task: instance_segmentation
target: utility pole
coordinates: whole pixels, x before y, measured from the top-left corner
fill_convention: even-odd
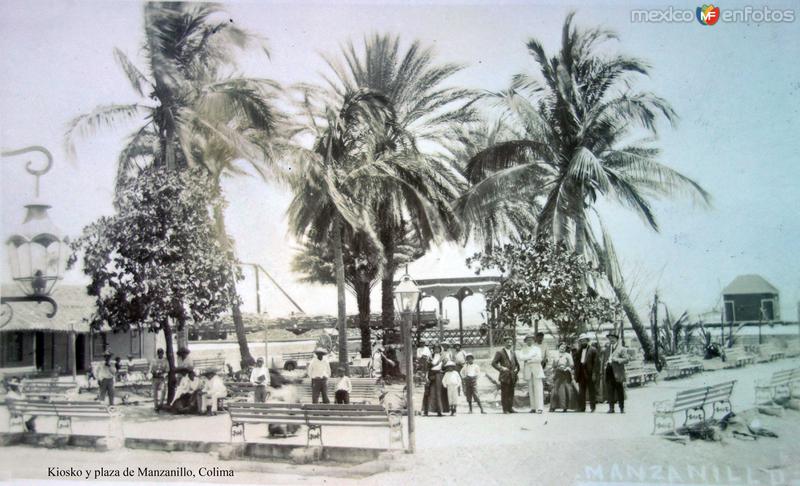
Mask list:
[[[658,333],[658,308],[659,300],[657,290],[654,296],[653,310],[653,314],[652,331],[654,347],[654,361],[657,368],[659,368],[659,361],[658,350],[659,346]]]

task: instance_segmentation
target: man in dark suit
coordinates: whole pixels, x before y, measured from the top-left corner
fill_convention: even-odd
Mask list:
[[[625,408],[624,399],[625,395],[624,386],[626,378],[625,366],[629,360],[627,350],[622,344],[618,342],[618,335],[612,332],[607,335],[610,345],[604,352],[603,360],[606,364],[605,371],[605,381],[609,406],[608,413],[615,413],[615,404],[619,402],[620,413],[624,413]]]
[[[578,412],[585,412],[588,390],[588,399],[590,403],[590,411],[595,413],[596,403],[596,391],[594,379],[595,374],[599,365],[599,358],[597,350],[589,344],[591,337],[588,333],[582,333],[579,338],[579,348],[573,353],[573,358],[575,369],[575,379],[578,384]]]
[[[504,342],[504,348],[496,352],[491,366],[499,372],[499,378],[501,389],[501,402],[503,413],[515,413],[512,407],[513,405],[514,391],[520,366],[513,348],[514,342],[513,337],[507,337]]]

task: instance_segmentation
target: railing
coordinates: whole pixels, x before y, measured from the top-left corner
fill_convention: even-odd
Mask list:
[[[434,343],[442,341],[453,343],[459,343],[465,347],[489,347],[489,334],[488,329],[464,329],[463,331],[450,329],[444,330],[440,333],[438,329],[426,329],[419,333],[420,341],[428,343]],[[503,340],[507,337],[513,337],[515,331],[510,328],[501,328],[492,330],[492,341],[495,346],[500,346]]]

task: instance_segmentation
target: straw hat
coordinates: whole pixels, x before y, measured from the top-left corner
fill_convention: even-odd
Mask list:
[[[591,339],[591,335],[588,333],[583,333],[579,336],[578,340],[585,340],[590,341]]]
[[[448,361],[444,366],[445,368],[452,367],[456,367],[456,364],[452,361]]]
[[[325,349],[321,347],[319,347],[314,350],[314,354],[328,354],[328,351]]]

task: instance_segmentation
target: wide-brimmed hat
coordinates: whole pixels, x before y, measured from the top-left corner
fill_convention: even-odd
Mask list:
[[[17,377],[13,377],[8,381],[8,385],[11,386],[20,386],[21,383],[19,378]]]
[[[325,348],[319,347],[314,350],[314,354],[328,354],[328,352]]]
[[[202,375],[215,374],[219,372],[220,371],[218,368],[214,367],[209,367],[211,368],[205,368],[199,373]]]
[[[185,347],[182,347],[178,349],[177,353],[178,355],[185,354],[190,354],[190,350],[189,349]]]
[[[114,354],[109,351],[110,350],[106,350],[103,352],[103,356],[111,356]]]
[[[530,334],[525,335],[523,339],[523,341],[527,341],[529,339],[534,339],[535,337],[536,336],[532,333],[528,333]]]
[[[466,353],[465,358],[470,358],[470,357],[474,358],[474,357],[473,353]]]
[[[456,364],[452,361],[448,361],[444,366],[445,368],[450,367],[456,367]]]
[[[588,333],[583,333],[579,336],[578,340],[591,340],[591,335]]]
[[[608,332],[606,335],[607,338],[613,337],[615,338],[619,338],[618,334],[617,333],[612,331],[613,332]]]

